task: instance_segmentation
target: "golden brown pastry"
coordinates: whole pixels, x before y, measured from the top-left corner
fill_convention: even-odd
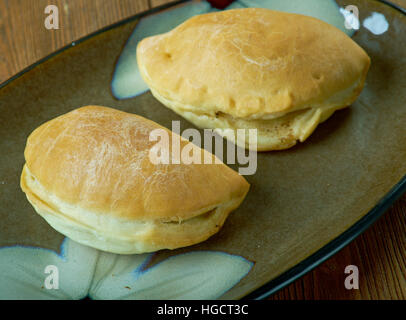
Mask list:
[[[258,150],[272,150],[289,148],[308,137],[319,124],[331,116],[334,111],[350,105],[361,92],[371,60],[363,49],[344,33],[335,27],[312,17],[257,8],[248,8],[223,11],[195,16],[167,33],[143,39],[137,47],[137,59],[141,74],[155,97],[168,107],[199,127],[216,129],[219,133],[225,135],[218,129],[258,128]],[[235,134],[231,134],[228,138],[232,140]],[[241,146],[243,141],[236,141]]]
[[[110,252],[126,254],[148,252],[166,248],[172,249],[191,245],[202,241],[219,231],[231,211],[239,206],[248,192],[249,185],[243,177],[222,163],[204,164],[152,164],[149,154],[156,141],[150,141],[151,130],[160,129],[171,132],[154,122],[138,116],[105,107],[87,106],[73,111],[56,118],[40,126],[28,138],[25,153],[26,162],[21,177],[21,186],[29,201],[40,215],[54,228],[77,242]],[[211,154],[193,145],[203,155],[214,158]],[[182,138],[181,147],[192,144]]]

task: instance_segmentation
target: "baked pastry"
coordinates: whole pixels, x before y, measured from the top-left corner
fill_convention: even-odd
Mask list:
[[[221,162],[210,153],[201,149],[184,139],[180,141],[181,149],[187,145],[207,157],[217,159],[218,163],[208,164],[154,164],[150,157],[150,150],[157,142],[149,139],[151,131],[158,129],[171,133],[168,129],[142,117],[105,107],[87,106],[72,111],[43,124],[29,136],[25,151],[25,163],[21,178],[21,188],[37,212],[56,230],[80,243],[106,251],[123,254],[149,252],[167,248],[172,249],[190,245],[206,240],[220,229],[231,211],[239,206],[248,192],[249,185],[244,178]],[[180,136],[169,137],[169,142]]]
[[[335,27],[313,17],[258,8],[245,8],[205,14],[193,17],[169,32],[143,39],[137,46],[137,60],[142,77],[149,86],[153,95],[165,105],[199,127],[216,129],[219,134],[226,134],[222,129],[230,129],[226,138],[233,140],[236,135],[234,131],[239,128],[258,128],[258,151],[286,149],[307,138],[319,124],[331,116],[334,111],[350,105],[361,92],[371,60],[363,49],[344,33]],[[240,146],[249,147],[246,139],[236,141]]]

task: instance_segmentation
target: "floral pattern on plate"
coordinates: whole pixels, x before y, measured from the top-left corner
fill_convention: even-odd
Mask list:
[[[79,244],[66,237],[61,246],[61,254],[47,249],[21,246],[5,247],[0,249],[0,299],[82,299],[88,297],[94,299],[216,299],[246,276],[252,267],[253,263],[239,256],[217,251],[193,251],[173,256],[147,269],[147,266],[154,254],[120,255],[104,252]],[[47,283],[51,277],[51,282]]]

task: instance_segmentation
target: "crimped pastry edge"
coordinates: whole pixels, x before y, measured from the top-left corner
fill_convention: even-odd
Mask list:
[[[207,208],[200,213],[182,221],[164,221],[160,220],[142,221],[133,221],[111,217],[86,210],[78,210],[73,217],[69,211],[69,205],[53,195],[47,195],[45,190],[41,189],[41,185],[31,173],[25,164],[21,177],[21,187],[26,194],[27,199],[32,205],[37,213],[43,217],[54,229],[79,243],[105,251],[120,254],[136,254],[157,251],[163,249],[174,249],[192,245],[206,240],[220,230],[229,214],[241,204],[247,193],[241,197]]]

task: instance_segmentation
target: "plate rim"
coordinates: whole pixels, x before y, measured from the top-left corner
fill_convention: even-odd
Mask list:
[[[242,300],[263,300],[300,278],[337,253],[365,231],[385,213],[392,205],[397,200],[406,192],[406,173],[378,202],[374,207],[359,220],[338,236],[326,244],[308,257],[286,271],[257,288],[241,297]],[[0,84],[0,90],[19,78],[36,67],[47,61],[68,49],[100,34],[136,20],[148,15],[173,7],[192,0],[178,0],[136,14],[83,36],[77,40],[72,42],[49,54],[23,69]],[[386,0],[373,0],[390,7],[406,16],[406,10],[398,5]]]

